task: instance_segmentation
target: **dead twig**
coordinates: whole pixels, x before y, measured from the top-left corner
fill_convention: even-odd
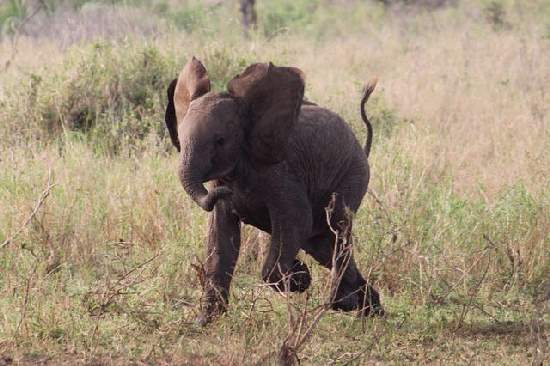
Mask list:
[[[350,262],[352,251],[352,243],[350,239],[351,221],[350,212],[345,213],[346,219],[338,223],[340,228],[334,228],[331,223],[336,204],[337,195],[333,194],[330,203],[325,209],[327,222],[330,230],[335,234],[335,247],[332,257],[332,266],[329,279],[326,290],[327,296],[327,300],[323,303],[315,308],[311,311],[312,315],[309,325],[305,327],[310,313],[305,305],[298,316],[293,316],[291,309],[290,302],[288,303],[289,315],[289,333],[279,350],[278,359],[280,365],[288,366],[292,365],[299,364],[298,352],[307,342],[311,338],[316,327],[324,315],[329,311],[336,300],[337,292],[339,286]]]
[[[38,261],[35,261],[32,271],[26,281],[25,291],[25,295],[21,312],[21,316],[17,325],[16,332],[18,336],[20,332],[20,329],[23,323],[26,316],[29,302],[30,298],[30,292],[32,280],[36,272],[38,265]]]
[[[52,189],[58,184],[52,182],[52,175],[51,168],[48,172],[48,179],[46,188],[45,188],[30,214],[24,223],[14,234],[9,237],[0,245],[0,249],[1,249],[7,246],[11,243],[21,234],[25,227],[29,225],[37,214],[39,210],[44,203],[47,198],[50,194]]]
[[[486,277],[490,267],[490,262],[486,266],[484,271],[481,277],[477,283],[470,292],[469,298],[467,302],[463,304],[462,310],[460,315],[458,324],[454,331],[459,329],[463,326],[465,317],[473,305],[475,297],[476,297]],[[483,257],[488,254],[491,249],[496,249],[496,247],[492,241],[491,241],[487,235],[484,235],[484,237],[487,241],[490,244],[483,249],[484,253]],[[473,307],[475,307],[479,309],[478,305]]]
[[[100,317],[105,314],[108,308],[118,296],[134,293],[126,290],[130,287],[146,281],[148,278],[142,278],[137,277],[128,281],[135,272],[144,270],[146,266],[152,262],[160,256],[162,252],[158,252],[148,259],[138,264],[122,275],[120,277],[113,285],[107,283],[104,291],[93,292],[89,292],[87,296],[95,294],[99,296],[99,300],[97,305],[93,306],[90,310],[90,312],[93,316]]]

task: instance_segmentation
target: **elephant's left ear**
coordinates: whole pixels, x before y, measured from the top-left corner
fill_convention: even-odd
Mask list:
[[[228,91],[232,95],[243,99],[248,106],[251,126],[247,127],[249,131],[248,139],[252,156],[258,161],[269,164],[277,163],[285,159],[288,140],[298,117],[303,98],[305,85],[303,73],[299,69],[290,67],[278,67],[270,63],[258,63],[250,66],[241,74],[237,76],[228,83]]]
[[[165,113],[165,120],[166,126],[169,132],[171,140],[173,144],[179,152],[180,150],[180,145],[178,137],[177,126],[177,121],[175,108],[174,103],[174,94],[178,79],[174,79],[170,84],[167,90],[167,94],[168,102]]]

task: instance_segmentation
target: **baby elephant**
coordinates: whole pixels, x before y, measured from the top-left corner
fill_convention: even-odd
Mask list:
[[[363,109],[376,83],[367,85],[361,103],[361,114],[369,132],[364,150],[346,123],[337,114],[304,100],[304,75],[298,68],[278,67],[269,62],[252,64],[228,83],[226,92],[212,93],[206,69],[194,56],[168,88],[168,103],[165,120],[172,142],[180,153],[179,177],[185,191],[203,209],[210,212],[205,270],[207,280],[199,322],[205,325],[227,308],[230,284],[240,249],[240,223],[245,223],[271,234],[271,242],[262,271],[262,279],[279,291],[305,291],[311,282],[309,269],[296,258],[300,248],[329,269],[335,264],[343,273],[332,304],[333,308],[345,311],[358,310],[364,315],[382,313],[379,296],[360,273],[350,253],[333,257],[333,251],[340,252],[351,240],[351,227],[349,211],[355,212],[359,207],[369,182],[369,167],[367,160],[372,140],[372,128]],[[330,226],[325,208],[331,205]],[[203,185],[209,181],[208,189]]]

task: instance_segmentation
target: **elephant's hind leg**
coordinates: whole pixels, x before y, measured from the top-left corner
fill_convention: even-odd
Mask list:
[[[352,251],[352,237],[351,233],[352,225],[350,216],[346,214],[346,211],[341,200],[337,198],[332,207],[331,226],[322,233],[309,239],[303,247],[304,251],[313,257],[318,263],[331,270],[335,262],[337,269],[337,273],[341,274],[341,280],[335,293],[332,305],[333,309],[346,311],[359,310],[365,315],[383,313],[378,292],[366,282],[356,265]],[[338,232],[338,239],[336,236],[332,230]]]
[[[348,311],[357,310],[362,310],[363,315],[374,314],[382,314],[383,310],[380,303],[380,298],[378,292],[370,285],[366,281],[358,269],[352,253],[350,253],[346,261],[336,260],[336,265],[341,268],[337,269],[337,273],[342,273],[341,280],[338,286],[332,306],[336,310]],[[333,257],[336,239],[332,231],[327,233],[311,238],[303,248],[305,252],[312,256],[318,263],[329,269],[333,268]],[[336,257],[340,257],[337,252]]]

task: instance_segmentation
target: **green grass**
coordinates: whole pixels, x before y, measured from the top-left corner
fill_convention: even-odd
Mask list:
[[[256,230],[245,226],[241,254],[232,289],[229,311],[209,327],[202,329],[194,323],[202,290],[195,266],[203,261],[207,215],[184,194],[176,175],[178,159],[163,126],[166,87],[189,56],[195,54],[205,63],[216,91],[248,64],[258,60],[299,66],[306,72],[306,97],[336,111],[347,120],[362,142],[366,135],[357,110],[363,80],[379,75],[379,84],[367,108],[376,132],[370,160],[372,171],[370,190],[354,221],[355,254],[358,265],[381,292],[386,318],[360,319],[351,314],[326,312],[297,354],[302,364],[543,364],[548,361],[548,277],[550,273],[550,191],[548,183],[548,75],[549,46],[543,17],[544,1],[525,6],[521,17],[513,4],[499,1],[507,27],[498,27],[486,17],[486,8],[498,2],[467,2],[461,6],[403,14],[373,3],[282,2],[258,4],[260,30],[244,41],[237,23],[235,3],[209,7],[186,1],[185,5],[141,2],[133,6],[150,7],[159,18],[174,22],[167,32],[147,39],[98,40],[76,45],[37,65],[29,63],[30,56],[51,48],[34,39],[22,44],[10,68],[1,76],[0,113],[0,365],[10,359],[19,364],[176,364],[203,365],[275,364],[282,344],[297,328],[296,318],[302,316],[311,325],[317,307],[324,302],[329,273],[301,253],[312,272],[313,286],[304,294],[284,297],[263,286],[259,274],[267,242]]]
[[[206,216],[184,196],[175,176],[176,156],[151,149],[144,155],[130,159],[97,155],[86,143],[68,141],[62,158],[55,147],[32,151],[15,151],[16,160],[2,164],[0,198],[4,203],[2,213],[3,233],[13,232],[23,221],[47,179],[45,167],[51,169],[52,181],[57,183],[37,215],[19,237],[1,251],[2,320],[0,340],[3,349],[27,361],[32,353],[71,363],[112,358],[122,363],[142,359],[216,363],[239,364],[243,354],[248,362],[266,357],[274,362],[277,349],[287,335],[287,301],[262,286],[258,276],[261,263],[257,258],[261,247],[253,231],[248,230],[232,293],[230,313],[205,330],[193,324],[201,288],[191,264],[200,261]],[[396,184],[409,193],[398,205],[380,204],[368,197],[355,222],[357,260],[381,290],[388,318],[362,321],[345,314],[329,313],[321,321],[311,340],[299,354],[307,363],[318,364],[358,357],[365,362],[445,361],[487,363],[499,357],[512,364],[522,364],[533,358],[534,339],[545,336],[534,329],[532,324],[546,324],[548,316],[538,319],[536,311],[542,307],[548,271],[548,196],[534,197],[519,185],[504,192],[490,205],[453,196],[449,185],[426,182],[421,190],[406,184],[398,174],[391,174]],[[306,297],[293,294],[291,302],[302,312],[323,300],[322,287],[328,275],[308,258],[307,262],[313,270],[315,284]]]

